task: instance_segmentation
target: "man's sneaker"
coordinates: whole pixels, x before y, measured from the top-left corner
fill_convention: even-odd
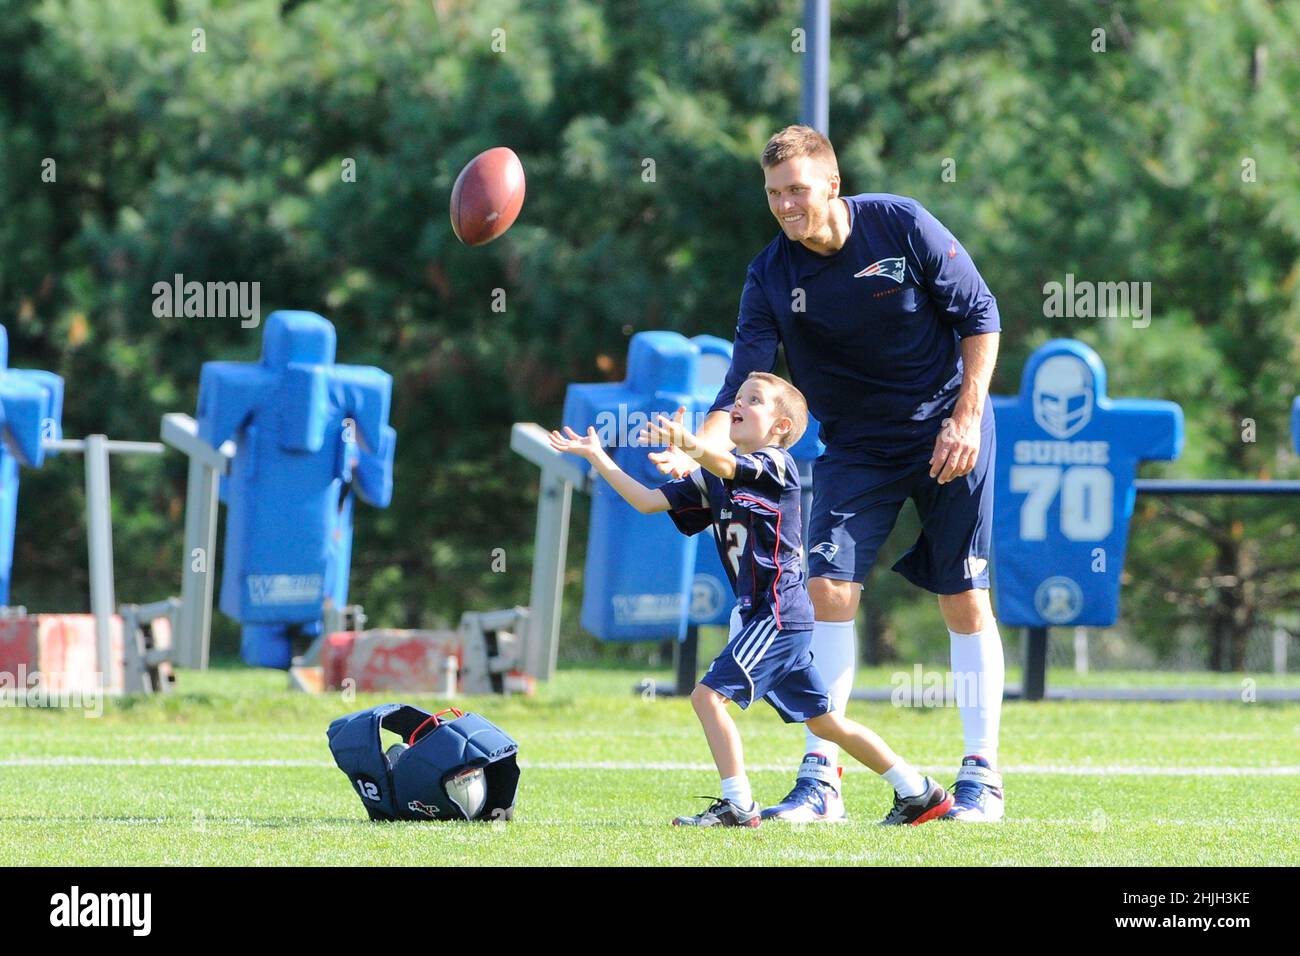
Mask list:
[[[987,760],[979,755],[964,756],[953,790],[955,804],[947,814],[946,819],[964,822],[1001,822],[1004,817],[1004,796],[1002,776],[992,770]]]
[[[720,798],[702,797],[714,801],[705,811],[693,816],[679,816],[672,821],[673,826],[693,826],[700,827],[723,826],[758,827],[761,822],[760,810],[756,802],[749,810],[743,810],[731,801]]]
[[[806,754],[802,763],[793,789],[781,802],[762,811],[763,818],[793,823],[828,822],[844,822],[847,818],[839,788],[841,769],[832,766],[825,756],[815,753]]]
[[[930,777],[925,777],[927,790],[919,796],[905,798],[895,793],[895,800],[890,812],[882,822],[881,826],[916,826],[941,817],[950,810],[955,798]]]

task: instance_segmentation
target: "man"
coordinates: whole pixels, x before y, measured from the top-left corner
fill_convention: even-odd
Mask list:
[[[782,344],[793,382],[821,424],[826,450],[814,467],[814,495],[808,541],[809,589],[816,615],[810,650],[837,712],[843,714],[852,688],[856,661],[855,621],[862,585],[906,498],[914,500],[923,526],[917,542],[893,567],[910,581],[936,594],[950,637],[951,663],[965,744],[950,819],[994,822],[1003,819],[1002,780],[996,769],[1004,665],[1001,643],[988,596],[995,439],[988,388],[996,357],[1000,326],[996,302],[966,252],[942,224],[913,199],[883,193],[842,197],[834,147],[810,127],[790,126],[771,137],[761,157],[769,206],[782,231],[750,264],[741,300],[733,357],[728,376],[697,437],[705,446],[726,447],[735,392],[751,371],[773,371]],[[807,732],[805,754],[790,795],[763,815],[794,822],[837,821],[846,817],[839,791],[838,747]],[[698,465],[673,446],[651,456],[662,472],[680,477]]]

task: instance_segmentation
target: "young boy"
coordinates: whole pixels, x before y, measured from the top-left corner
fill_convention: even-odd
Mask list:
[[[883,825],[917,825],[944,816],[954,799],[930,777],[923,777],[898,756],[871,730],[832,711],[826,686],[816,671],[808,648],[814,620],[804,578],[801,556],[800,482],[797,468],[787,449],[802,436],[809,416],[803,396],[793,385],[772,374],[755,372],[741,385],[732,408],[730,437],[737,454],[720,453],[701,447],[682,423],[684,408],[671,419],[661,415],[637,437],[640,443],[673,444],[698,460],[702,467],[657,489],[647,488],[621,470],[602,448],[592,427],[584,438],[566,426],[567,435],[551,432],[552,448],[586,458],[623,498],[642,513],[667,512],[682,533],[694,534],[711,527],[737,597],[728,643],[690,695],[722,780],[722,797],[698,815],[675,818],[674,826],[759,826],[761,817],[744,770],[741,737],[725,705],[733,701],[744,710],[754,699],[766,699],[786,722],[803,722],[820,738],[834,742],[895,787],[895,802]]]

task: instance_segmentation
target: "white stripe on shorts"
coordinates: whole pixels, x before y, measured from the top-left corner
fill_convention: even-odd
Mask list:
[[[754,648],[758,646],[766,637],[774,622],[772,618],[751,623],[749,633],[737,641],[733,651],[733,657],[742,670],[748,670],[746,662]]]
[[[778,634],[780,629],[773,627],[768,633],[765,641],[761,647],[757,647],[749,654],[743,666],[748,670],[753,668],[763,657],[774,642]]]
[[[740,657],[748,654],[748,649],[753,647],[757,640],[761,639],[774,624],[774,619],[769,618],[759,624],[751,624],[753,631],[748,635],[739,641],[732,651],[732,655],[738,667],[744,675],[749,685],[749,701],[753,702],[755,690],[754,684],[747,668],[741,664]],[[745,648],[740,647],[743,642]]]

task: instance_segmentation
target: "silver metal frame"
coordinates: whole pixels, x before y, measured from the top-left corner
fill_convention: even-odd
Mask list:
[[[144,628],[161,618],[168,618],[174,635],[179,600],[173,597],[147,605],[124,604],[117,609],[122,622],[125,660],[123,690],[127,693],[166,692],[169,688],[162,665],[171,661],[172,648],[158,646],[156,641],[151,648],[145,641]]]
[[[47,440],[42,443],[46,449],[66,453],[84,454],[85,471],[86,519],[90,584],[90,608],[95,620],[97,663],[106,691],[113,691],[111,623],[116,607],[112,545],[111,504],[109,462],[111,454],[139,454],[162,455],[166,447],[156,442],[114,441],[101,434],[94,434],[82,439]],[[124,645],[134,636],[124,632]]]
[[[590,489],[590,475],[578,461],[555,451],[550,447],[547,430],[535,423],[515,423],[512,428],[510,449],[541,468],[528,623],[528,639],[525,643],[523,668],[526,673],[538,679],[549,680],[554,674],[557,662],[560,618],[572,496],[575,487],[585,492]]]
[[[170,413],[162,416],[161,437],[166,444],[182,452],[189,460],[186,500],[184,546],[182,558],[182,589],[172,660],[178,666],[199,669],[208,668],[215,573],[215,549],[218,514],[219,479],[228,472],[237,447],[233,441],[227,441],[218,449],[199,438],[196,420],[184,413]],[[194,571],[194,558],[197,552],[203,555],[203,571]]]

